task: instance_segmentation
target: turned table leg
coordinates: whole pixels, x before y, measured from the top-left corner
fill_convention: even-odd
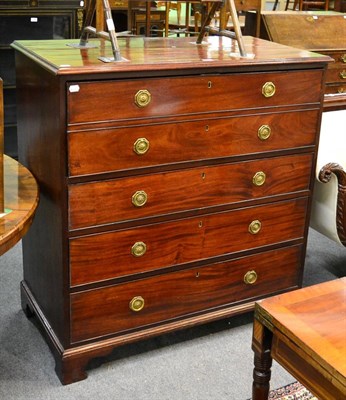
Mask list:
[[[272,332],[262,325],[259,321],[255,319],[253,329],[252,348],[254,352],[254,364],[253,377],[252,396],[252,400],[267,400],[268,398],[270,383],[272,360],[271,354]]]

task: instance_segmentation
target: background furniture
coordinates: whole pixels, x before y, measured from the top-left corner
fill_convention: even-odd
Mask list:
[[[268,400],[271,361],[274,359],[297,379],[312,393],[320,400],[341,399],[346,398],[346,346],[345,335],[346,291],[346,277],[270,298],[255,304],[255,316],[252,347],[255,353],[255,361],[253,391],[252,400]]]
[[[128,31],[135,35],[158,36],[163,36],[166,24],[166,18],[168,17],[169,6],[170,2],[164,2],[164,5],[168,7],[161,7],[157,8],[155,2],[146,1],[120,0],[109,0],[109,4],[111,9],[116,32]]]
[[[3,91],[3,82],[1,78],[0,79],[0,212],[1,214],[4,210],[4,183],[3,162],[3,156],[4,136],[4,112]]]
[[[316,169],[316,181],[313,198],[311,220],[310,224],[313,228],[341,245],[346,246],[346,133],[345,128],[346,114],[346,110],[323,112],[317,164]]]
[[[38,202],[38,189],[37,184],[34,178],[28,170],[16,161],[3,154],[3,138],[4,116],[2,81],[0,78],[0,256],[16,244],[27,232],[31,224]]]
[[[334,10],[340,12],[342,12],[346,13],[346,0],[334,0]]]
[[[235,0],[235,5],[238,12],[242,12],[244,13],[250,11],[255,11],[256,15],[256,21],[254,25],[255,27],[255,36],[258,37],[260,36],[260,29],[261,13],[262,1],[260,0]]]
[[[299,0],[299,9],[300,11],[304,11],[313,9],[314,10],[321,10],[321,9],[326,11],[329,10],[329,0]]]
[[[15,245],[18,241],[22,239],[29,229],[32,223],[39,200],[39,196],[38,187],[35,179],[30,172],[30,171],[15,160],[4,154],[3,160],[4,174],[4,211],[0,213],[0,256]]]
[[[24,279],[21,285],[23,309],[30,315],[35,314],[43,328],[56,360],[56,371],[64,384],[86,378],[85,368],[91,358],[105,356],[117,346],[252,310],[255,299],[297,288],[301,285],[306,244],[321,106],[321,93],[327,58],[283,46],[251,37],[245,37],[246,48],[256,54],[239,60],[236,41],[225,37],[207,37],[203,45],[197,45],[188,38],[127,38],[118,39],[125,62],[104,63],[97,57],[111,54],[110,43],[96,40],[100,47],[80,50],[66,45],[72,41],[48,41],[14,42],[19,93],[18,106],[20,160],[32,170],[41,188],[41,199],[33,225],[23,241]]]
[[[281,12],[264,12],[262,14],[262,19],[263,23],[261,31],[261,37],[282,44],[312,51],[330,56],[334,61],[329,64],[326,79],[326,83],[324,105],[325,109],[344,109],[346,105],[346,19],[344,15],[337,13],[320,13],[291,11]]]
[[[75,38],[79,37],[83,21],[83,13],[79,0],[58,0],[54,1],[44,0],[32,0],[22,1],[11,0],[0,3],[0,76],[4,82],[5,121],[4,131],[5,153],[12,157],[17,158],[17,133],[16,110],[16,81],[15,70],[14,51],[10,48],[10,44],[17,39],[46,39]]]
[[[130,5],[133,1],[131,0],[109,0],[109,4],[112,10],[112,15],[115,26],[116,31],[119,32],[126,31],[130,31],[132,26],[131,13],[128,12]]]
[[[132,14],[131,20],[132,22],[132,33],[136,35],[142,35],[154,37],[157,36],[162,36],[165,34],[166,18],[167,16],[166,9],[162,8],[161,9],[153,8],[150,9],[149,18],[150,22],[149,27],[149,31],[147,34],[147,17],[148,17],[146,8],[138,8],[132,6],[131,10]]]

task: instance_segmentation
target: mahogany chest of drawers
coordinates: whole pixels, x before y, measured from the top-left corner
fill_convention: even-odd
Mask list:
[[[66,41],[14,42],[19,93],[19,153],[21,162],[30,168],[41,186],[40,202],[32,228],[23,241],[24,279],[21,285],[23,308],[28,315],[35,314],[41,323],[56,359],[56,371],[64,384],[86,378],[85,367],[91,358],[106,355],[119,345],[252,310],[255,300],[300,287],[302,278],[323,94],[323,80],[329,58],[249,37],[244,41],[252,55],[244,59],[230,55],[238,51],[233,40],[225,38],[210,37],[199,47],[188,38],[129,38],[119,40],[124,62],[104,63],[97,56],[111,53],[110,44],[95,40],[96,48],[80,49],[69,47]]]

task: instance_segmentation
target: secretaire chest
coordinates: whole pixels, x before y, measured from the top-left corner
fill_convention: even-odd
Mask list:
[[[125,61],[118,63],[104,63],[97,57],[110,50],[107,43],[95,41],[96,47],[82,50],[70,47],[66,41],[15,42],[19,97],[19,158],[34,174],[40,185],[41,199],[33,226],[23,243],[24,279],[21,286],[23,307],[29,314],[34,313],[42,323],[56,359],[58,375],[64,384],[85,378],[85,366],[91,358],[106,354],[119,345],[252,310],[255,299],[297,288],[301,283],[304,262],[312,186],[319,130],[324,77],[328,58],[248,37],[245,42],[251,54],[248,58],[234,58],[235,44],[231,39],[211,37],[199,47],[189,39],[124,39],[121,43]]]
[[[324,102],[324,106],[325,110],[340,109],[345,109],[346,103],[346,14],[329,11],[290,11],[280,12],[264,11],[262,14],[262,20],[261,37],[271,40],[278,43],[302,49],[306,49],[329,56],[332,60],[328,66],[328,71],[326,75],[326,84]]]

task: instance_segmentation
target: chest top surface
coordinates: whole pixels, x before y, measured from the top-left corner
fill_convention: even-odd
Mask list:
[[[329,57],[303,50],[296,49],[260,39],[251,37],[243,37],[248,57],[240,57],[237,41],[229,38],[212,36],[205,39],[202,44],[197,45],[194,38],[158,38],[136,37],[119,38],[119,45],[123,61],[117,62],[103,62],[100,57],[112,58],[111,43],[100,39],[89,40],[87,48],[77,48],[79,40],[54,40],[16,41],[11,45],[18,51],[26,55],[56,75],[112,73],[119,74],[129,72],[169,71],[171,73],[179,75],[185,72],[192,73],[199,71],[213,72],[219,69],[236,70],[237,68],[248,69],[258,66],[274,69],[282,69],[282,65],[292,65],[319,64],[329,62]]]

